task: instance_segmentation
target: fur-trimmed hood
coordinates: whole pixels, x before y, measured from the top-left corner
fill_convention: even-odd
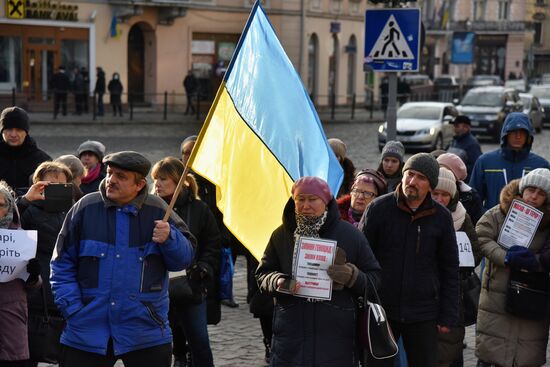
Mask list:
[[[516,199],[523,201],[519,192],[519,187],[520,179],[515,179],[506,185],[502,190],[500,194],[500,200],[499,205],[502,212],[506,215],[510,208],[512,201]],[[543,218],[541,224],[542,227],[550,226],[550,203],[548,197],[547,200],[540,209],[543,213]]]

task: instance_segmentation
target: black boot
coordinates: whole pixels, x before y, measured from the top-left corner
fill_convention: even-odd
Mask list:
[[[265,361],[268,365],[270,364],[271,354],[271,340],[265,338],[264,337],[263,342],[265,346]]]

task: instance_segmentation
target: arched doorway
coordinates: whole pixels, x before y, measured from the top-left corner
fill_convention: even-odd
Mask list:
[[[139,24],[135,24],[130,29],[128,37],[128,92],[134,102],[145,102],[145,41],[143,31]]]
[[[319,40],[317,36],[314,32],[310,38],[308,44],[308,69],[307,86],[309,94],[314,104],[316,101],[318,90],[317,91],[318,69]]]
[[[346,52],[348,53],[348,57],[347,84],[347,89],[346,89],[348,101],[351,101],[353,94],[355,94],[356,82],[355,83],[356,77],[356,66],[357,44],[356,38],[353,34],[349,40],[348,44],[346,48]]]
[[[329,57],[329,63],[328,86],[328,91],[329,101],[332,101],[332,97],[333,98],[337,99],[338,70],[338,63],[339,54],[338,56],[339,45],[339,41],[337,35],[333,33],[332,38],[331,51]]]

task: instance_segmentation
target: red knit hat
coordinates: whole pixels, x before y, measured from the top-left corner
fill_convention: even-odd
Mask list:
[[[457,181],[464,181],[467,177],[467,170],[466,166],[460,157],[455,154],[451,153],[447,153],[440,155],[437,159],[438,163],[442,166],[447,168],[452,171]]]
[[[294,184],[291,190],[292,196],[293,198],[300,194],[309,194],[318,196],[322,200],[327,204],[329,203],[332,198],[332,194],[328,185],[323,179],[317,177],[311,176],[306,176],[297,180]]]

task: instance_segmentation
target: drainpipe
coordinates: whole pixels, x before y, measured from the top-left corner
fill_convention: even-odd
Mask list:
[[[305,69],[304,64],[305,58],[304,58],[305,32],[305,23],[306,17],[305,0],[300,0],[301,9],[300,20],[300,40],[299,59],[298,72],[303,81],[303,78],[302,73]]]

